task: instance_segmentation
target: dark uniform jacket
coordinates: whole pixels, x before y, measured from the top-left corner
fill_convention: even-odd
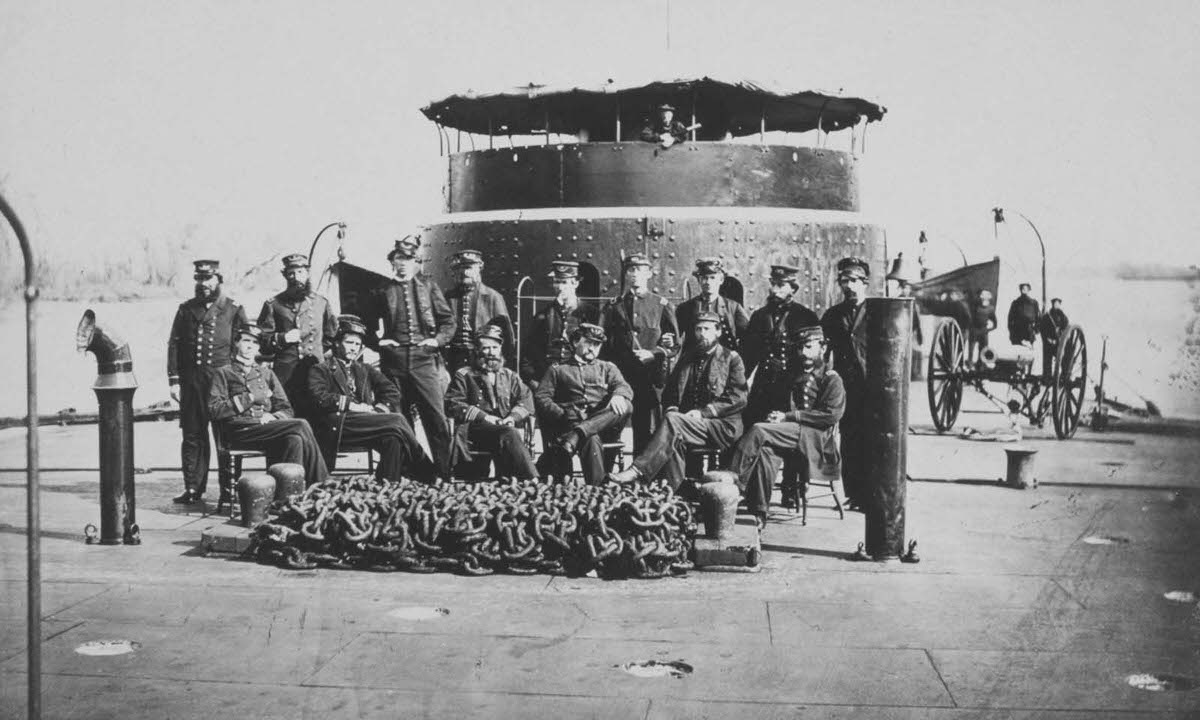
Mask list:
[[[673,119],[669,125],[663,125],[657,118],[649,124],[643,127],[639,134],[639,139],[646,142],[658,143],[662,141],[662,133],[669,133],[676,143],[681,143],[687,140],[688,132],[687,128],[682,122]]]
[[[1037,326],[1040,314],[1040,308],[1038,302],[1031,297],[1022,295],[1014,299],[1009,310],[1007,324],[1011,343],[1015,345],[1021,342],[1031,342],[1035,339],[1037,332]]]
[[[658,346],[661,336],[666,333],[674,333],[679,341],[675,315],[669,301],[656,293],[648,292],[641,296],[628,292],[607,302],[603,315],[603,325],[608,337],[604,355],[626,373],[643,369],[661,384],[663,377],[654,378],[665,369],[666,351]],[[633,354],[636,349],[648,350],[655,354],[658,367],[647,367]]]
[[[440,347],[445,347],[454,336],[455,322],[449,306],[441,290],[436,284],[416,276],[408,281],[416,308],[405,308],[404,303],[405,294],[404,283],[394,277],[383,287],[372,293],[372,316],[367,341],[372,348],[378,348],[378,341],[386,339],[394,340],[404,345],[414,345],[425,339],[436,339]],[[376,323],[381,320],[383,324],[382,335],[375,336]],[[409,323],[407,327],[399,327],[406,318]],[[386,357],[387,347],[380,352]]]
[[[568,361],[549,367],[534,395],[534,403],[540,418],[563,423],[581,420],[600,409],[614,396],[620,396],[633,401],[633,390],[614,363],[603,360],[583,364],[574,356]]]
[[[865,368],[866,340],[863,305],[844,300],[828,309],[820,321],[827,340],[829,351],[833,357],[833,368],[841,378],[843,384],[860,387],[865,379]]]
[[[719,418],[739,415],[746,406],[748,389],[743,361],[738,353],[718,344],[710,353],[704,353],[698,348],[684,351],[666,384],[663,396],[663,406],[668,410],[689,411],[697,408],[704,418]]]
[[[504,330],[504,355],[512,353],[513,343],[512,327],[506,304],[500,293],[481,283],[472,287],[456,286],[445,293],[445,297],[450,306],[456,328],[451,344],[473,349],[474,343],[473,333],[489,323],[496,324]],[[468,323],[464,328],[461,323],[465,309]]]
[[[760,366],[769,364],[776,370],[785,372],[793,354],[792,333],[801,328],[817,325],[819,321],[815,313],[800,303],[789,301],[778,305],[768,303],[754,312],[749,318],[740,351],[745,363],[746,375],[750,375]]]
[[[797,449],[805,455],[808,463],[808,475],[810,479],[841,480],[841,457],[837,432],[838,425],[845,411],[846,395],[842,381],[837,372],[820,363],[810,371],[799,370],[792,376],[790,398],[791,410],[785,413],[785,421],[800,423],[802,430],[799,436]]]
[[[510,416],[518,424],[531,415],[534,409],[532,394],[516,373],[507,367],[501,367],[495,374],[494,388],[487,380],[487,373],[475,367],[465,367],[459,369],[452,378],[446,396],[446,413],[459,423],[470,423],[485,415],[491,415],[503,419]]]
[[[329,302],[322,296],[311,292],[298,296],[286,291],[276,295],[264,303],[258,319],[258,325],[263,331],[262,341],[263,352],[274,356],[274,368],[278,375],[284,379],[303,357],[315,358],[319,362],[327,351],[332,349],[337,329],[337,321]],[[299,343],[285,343],[284,336],[287,332],[297,328],[301,335]]]
[[[1053,308],[1039,320],[1039,328],[1044,340],[1057,341],[1061,336],[1062,332],[1066,330],[1069,326],[1069,318],[1061,309]]]
[[[749,324],[749,315],[743,306],[737,302],[719,295],[710,306],[704,308],[703,296],[697,295],[680,304],[676,311],[677,325],[682,336],[682,345],[685,350],[695,345],[694,328],[697,315],[706,310],[716,313],[721,319],[722,332],[719,343],[732,350],[740,350],[740,342],[745,335]]]
[[[239,363],[215,369],[212,374],[208,398],[208,410],[212,420],[256,424],[263,415],[270,413],[281,419],[294,417],[294,413],[280,382],[269,367],[264,364],[243,365]]]
[[[358,361],[349,363],[336,356],[313,367],[308,376],[308,388],[314,410],[327,416],[346,412],[351,403],[364,403],[389,412],[399,412],[402,405],[402,396],[398,388],[378,369]]]
[[[196,298],[189,299],[180,305],[173,323],[168,345],[168,377],[170,381],[201,381],[208,370],[230,365],[234,352],[234,339],[237,328],[247,322],[243,307],[222,294],[218,294],[207,309],[204,302]]]
[[[976,304],[971,312],[970,335],[972,339],[978,340],[986,337],[989,331],[997,328],[997,321],[995,315],[995,307],[992,305],[983,306],[982,304]]]
[[[596,306],[585,302],[579,302],[568,312],[555,301],[539,311],[532,319],[531,328],[524,342],[520,367],[521,378],[527,382],[540,381],[550,366],[568,359],[573,355],[573,348],[569,340],[570,334],[579,327],[580,323],[599,324],[600,312]]]

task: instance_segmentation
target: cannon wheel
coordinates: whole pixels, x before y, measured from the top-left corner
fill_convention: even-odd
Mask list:
[[[957,322],[949,318],[943,318],[935,329],[927,366],[927,390],[930,413],[936,428],[939,432],[946,432],[953,427],[961,407],[963,391],[963,374],[965,363],[965,345],[963,333]]]
[[[1054,363],[1052,414],[1055,431],[1058,439],[1069,439],[1076,433],[1087,386],[1087,352],[1085,336],[1081,327],[1072,324],[1065,332],[1060,340]]]

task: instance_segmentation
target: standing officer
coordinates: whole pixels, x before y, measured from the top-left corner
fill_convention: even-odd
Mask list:
[[[542,475],[564,477],[570,474],[573,454],[578,453],[585,481],[589,484],[598,484],[603,480],[607,463],[602,451],[602,442],[618,438],[630,413],[634,392],[614,363],[597,359],[600,349],[606,338],[603,328],[590,324],[582,324],[572,334],[573,358],[549,368],[534,394],[534,400],[546,449],[537,462]]]
[[[448,344],[454,333],[453,315],[439,287],[417,275],[419,236],[408,235],[396,241],[388,256],[395,274],[386,285],[373,293],[371,303],[374,318],[372,322],[383,327],[376,344],[380,357],[380,368],[399,388],[404,398],[407,414],[411,421],[413,405],[419,413],[439,477],[448,478],[450,467],[450,437],[444,410],[444,393],[440,349]]]
[[[713,313],[719,318],[721,327],[720,343],[731,350],[739,350],[741,338],[745,335],[749,321],[749,315],[740,303],[720,295],[720,289],[726,277],[721,259],[709,257],[697,260],[694,274],[700,286],[699,294],[680,304],[676,311],[677,324],[682,338],[684,352],[696,344],[696,337],[693,331],[698,316],[705,312]]]
[[[484,261],[481,253],[476,250],[463,250],[453,255],[452,266],[457,285],[445,294],[456,322],[456,330],[444,354],[451,377],[458,368],[470,366],[474,345],[474,332],[490,324],[498,326],[503,332],[503,354],[510,356],[513,344],[512,325],[505,302],[498,292],[482,283],[481,276]]]
[[[870,267],[864,259],[848,257],[837,262],[837,282],[843,294],[843,301],[829,308],[821,319],[821,325],[833,358],[833,368],[841,378],[845,391],[845,410],[840,422],[842,456],[844,463],[844,484],[848,507],[861,508],[866,499],[866,481],[862,450],[866,445],[865,438],[867,414],[864,400],[866,336],[862,302],[866,299]]]
[[[1042,336],[1043,348],[1043,374],[1049,380],[1052,375],[1054,362],[1062,335],[1070,325],[1069,318],[1062,309],[1062,298],[1051,298],[1051,309],[1039,320],[1039,328]]]
[[[1011,345],[1026,344],[1031,347],[1037,335],[1038,323],[1041,313],[1039,303],[1030,296],[1031,286],[1027,283],[1020,283],[1019,288],[1019,295],[1010,305],[1007,322],[1010,341]]]
[[[245,323],[238,331],[234,361],[213,370],[208,395],[208,410],[213,421],[220,424],[224,435],[231,442],[242,446],[259,448],[266,455],[268,465],[283,462],[300,464],[304,468],[306,483],[310,485],[328,480],[329,474],[310,426],[306,420],[295,418],[281,383],[266,364],[257,362],[262,331],[253,323]],[[227,489],[222,488],[222,503],[226,500]]]
[[[634,407],[632,420],[634,453],[641,453],[661,418],[660,393],[666,378],[668,362],[678,352],[676,319],[673,310],[667,299],[649,290],[649,283],[652,272],[649,260],[641,253],[633,253],[623,260],[623,269],[626,291],[621,295],[610,300],[603,313],[602,324],[608,338],[607,354],[633,389]]]
[[[772,265],[767,302],[750,316],[741,350],[748,377],[757,370],[746,409],[743,415],[746,426],[763,421],[769,411],[786,409],[787,399],[781,383],[786,382],[795,353],[792,344],[793,334],[801,328],[818,324],[818,318],[812,310],[792,300],[799,285],[799,269],[793,266]]]
[[[529,479],[537,477],[537,471],[519,427],[533,412],[534,407],[531,393],[515,372],[504,366],[503,349],[505,337],[503,329],[495,325],[486,325],[476,335],[477,352],[475,366],[460,368],[452,378],[446,396],[447,413],[459,423],[454,440],[455,466],[466,479],[476,479],[487,467],[475,467],[471,462],[470,448],[488,452],[494,457],[496,476]],[[471,463],[467,473],[462,473],[461,462]]]
[[[522,350],[520,363],[520,376],[534,390],[550,366],[569,359],[574,351],[569,338],[582,323],[598,324],[600,320],[600,311],[595,305],[579,300],[577,293],[579,282],[579,267],[577,261],[553,261],[550,275],[556,299],[533,316]]]
[[[168,345],[168,375],[171,397],[180,405],[180,424],[182,431],[181,456],[185,491],[173,501],[180,504],[200,503],[206,487],[210,451],[207,405],[209,374],[213,369],[229,365],[234,352],[235,330],[247,321],[243,307],[221,293],[222,277],[217,260],[196,260],[194,264],[195,296],[180,305],[173,322]]]
[[[702,311],[693,323],[695,338],[689,349],[682,352],[679,361],[668,380],[663,401],[667,408],[665,417],[646,448],[627,469],[609,476],[615,482],[624,483],[643,478],[653,479],[661,473],[674,489],[678,489],[685,477],[684,449],[700,447],[722,450],[733,445],[742,434],[743,427],[741,413],[746,403],[747,387],[743,362],[738,353],[720,344],[721,320],[715,313]]]
[[[312,291],[309,262],[305,255],[296,253],[285,256],[281,273],[287,281],[287,288],[264,303],[258,319],[258,326],[263,330],[263,342],[266,354],[273,354],[272,370],[282,383],[292,405],[299,416],[306,416],[309,410],[308,401],[307,375],[311,367],[323,360],[326,352],[332,349],[337,331],[337,321],[327,299]]]
[[[308,375],[308,392],[315,417],[312,424],[328,468],[333,470],[340,446],[367,447],[380,455],[375,477],[399,482],[402,475],[423,482],[433,481],[435,474],[434,465],[417,440],[411,425],[401,412],[403,402],[401,393],[392,382],[377,369],[359,361],[367,328],[356,315],[341,315],[338,321],[338,329],[333,356],[313,367]]]
[[[796,331],[794,341],[799,351],[798,366],[791,372],[785,394],[787,401],[786,410],[773,410],[764,421],[756,424],[737,442],[730,466],[744,495],[747,508],[755,517],[760,531],[765,523],[777,470],[776,453],[793,458],[799,477],[785,493],[793,493],[792,504],[799,505],[799,494],[804,492],[808,481],[815,477],[831,481],[836,502],[840,502],[839,486],[841,459],[835,437],[835,428],[844,411],[845,395],[841,379],[835,371],[828,369],[824,361],[824,337],[820,326],[814,326]]]

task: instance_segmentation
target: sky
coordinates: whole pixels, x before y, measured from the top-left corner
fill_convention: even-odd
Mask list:
[[[469,89],[491,90],[538,82],[593,84],[599,81],[701,75],[760,79],[797,89],[840,90],[885,104],[888,115],[869,129],[860,167],[864,213],[887,229],[890,248],[914,250],[917,233],[928,232],[933,261],[954,266],[960,246],[973,261],[999,254],[1023,272],[1037,267],[1037,239],[1015,213],[1032,219],[1045,239],[1050,270],[1125,262],[1196,263],[1200,218],[1191,208],[1200,191],[1200,140],[1192,125],[1200,114],[1200,6],[1184,2],[666,2],[301,2],[23,2],[0,0],[0,189],[20,214],[39,252],[55,263],[124,252],[134,243],[187,239],[180,266],[195,256],[222,254],[244,263],[306,248],[317,229],[336,219],[349,222],[352,245],[383,251],[394,237],[438,215],[446,169],[435,129],[417,110],[432,100]],[[993,230],[990,207],[1006,207],[1009,222]],[[830,147],[848,148],[849,135],[830,137]]]

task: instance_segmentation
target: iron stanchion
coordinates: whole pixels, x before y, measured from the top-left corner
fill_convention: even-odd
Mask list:
[[[866,506],[865,553],[877,561],[897,560],[904,554],[906,496],[906,455],[911,354],[913,300],[909,298],[869,298],[864,301],[864,319],[866,336],[865,383],[866,422],[870,431],[864,435],[868,442],[862,451],[867,459],[865,463],[869,492]]]

